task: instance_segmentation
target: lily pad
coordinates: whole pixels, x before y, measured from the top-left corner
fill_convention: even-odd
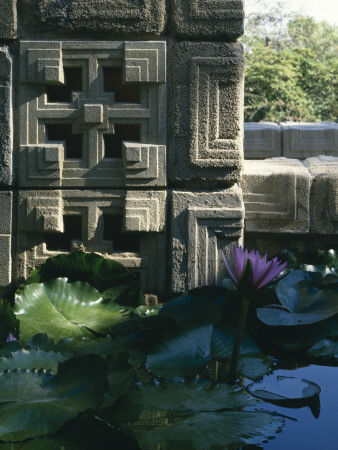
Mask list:
[[[10,331],[13,335],[18,338],[19,334],[19,322],[14,313],[9,303],[5,299],[0,299],[0,343],[5,343]]]
[[[20,320],[20,335],[23,340],[27,340],[38,333],[47,333],[51,339],[61,339],[71,337],[79,338],[93,336],[92,331],[97,333],[106,334],[112,326],[125,320],[123,307],[115,305],[115,309],[106,307],[99,292],[88,284],[84,282],[68,283],[66,278],[61,278],[42,283],[34,283],[27,286],[16,295],[14,311]]]
[[[307,352],[308,355],[325,360],[330,360],[334,359],[334,360],[338,361],[338,336],[334,336],[329,338],[321,340],[312,346]]]
[[[92,286],[100,292],[110,289],[106,295],[107,299],[112,299],[120,304],[133,306],[137,306],[144,303],[144,298],[139,286],[139,282],[135,276],[131,273],[121,264],[116,261],[110,259],[106,259],[99,255],[94,253],[74,252],[70,254],[63,254],[49,258],[40,266],[34,270],[24,283],[22,287],[34,283],[42,283],[51,280],[55,278],[66,277],[71,281],[81,281],[86,282]]]
[[[284,424],[284,419],[276,416],[272,413],[266,412],[242,411],[227,411],[218,413],[207,412],[203,412],[185,417],[173,418],[164,415],[160,417],[154,415],[153,419],[153,423],[159,423],[162,418],[162,426],[153,427],[154,429],[147,432],[143,432],[138,429],[132,428],[141,448],[149,450],[167,449],[172,448],[176,450],[184,450],[188,449],[197,450],[222,450],[226,448],[238,448],[247,445],[251,445],[260,444],[263,440],[273,437],[276,433],[280,432]]]
[[[278,376],[276,377],[268,376],[265,380],[249,384],[247,387],[248,392],[255,397],[274,404],[292,407],[293,406],[300,406],[307,403],[312,398],[319,395],[321,391],[320,387],[316,384],[310,381],[293,377]]]
[[[178,324],[173,330],[169,330],[152,349],[147,356],[146,366],[149,371],[164,378],[183,377],[190,377],[195,375],[211,360],[210,351],[212,329],[212,325],[196,323],[195,320]]]
[[[236,333],[236,328],[229,326],[215,326],[197,321],[191,320],[180,323],[173,329],[164,334],[157,344],[152,348],[147,357],[146,364],[147,369],[154,374],[167,379],[177,377],[189,378],[196,375],[212,360],[226,361],[230,362]],[[245,334],[241,348],[239,369],[241,374],[249,377],[255,379],[270,372],[272,365],[271,360],[261,354],[259,349],[255,343],[249,336]]]
[[[59,353],[53,352],[52,351],[48,352],[32,349],[28,350],[24,349],[20,349],[8,357],[0,357],[0,372],[4,372],[5,370],[24,369],[42,369],[49,370],[55,373],[57,369],[59,362],[66,361],[67,357]]]
[[[6,441],[20,441],[25,439],[47,435],[56,431],[67,421],[75,417],[80,413],[100,403],[107,388],[106,372],[107,368],[106,364],[99,356],[93,355],[82,356],[60,363],[56,376],[44,370],[25,370],[19,369],[0,373],[0,439]]]
[[[208,323],[217,324],[221,317],[221,309],[217,304],[209,299],[194,295],[187,295],[178,297],[171,300],[167,303],[163,305],[158,314],[167,316],[172,318],[178,322],[181,322],[188,319],[201,319]]]
[[[338,313],[338,292],[333,289],[317,289],[311,285],[311,281],[317,279],[322,276],[318,273],[296,270],[289,273],[287,277],[279,282],[276,288],[276,293],[281,305],[269,305],[263,308],[257,308],[257,314],[258,318],[267,325],[276,326],[290,326],[310,324],[323,320],[333,316]]]

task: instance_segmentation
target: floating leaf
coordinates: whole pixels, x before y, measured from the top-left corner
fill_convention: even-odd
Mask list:
[[[307,402],[312,398],[319,395],[321,391],[320,387],[316,384],[310,381],[293,377],[279,376],[275,377],[270,376],[262,381],[249,384],[247,387],[248,392],[255,397],[275,404],[288,406],[290,407],[299,405],[300,406]]]
[[[312,346],[307,352],[308,355],[312,356],[326,360],[334,359],[338,362],[338,336],[334,336],[329,338],[321,340]]]
[[[172,318],[178,322],[181,322],[188,319],[199,319],[209,323],[215,324],[218,323],[221,317],[221,308],[214,302],[209,300],[209,299],[194,295],[187,295],[178,297],[171,300],[162,307],[159,312],[159,316],[164,315]]]
[[[124,320],[123,307],[116,305],[113,310],[111,307],[107,308],[103,302],[99,292],[88,284],[83,282],[67,283],[67,279],[59,278],[41,284],[35,283],[28,285],[16,295],[14,311],[20,320],[21,338],[27,340],[38,333],[47,333],[51,339],[60,339],[70,337],[93,337],[91,330],[105,335],[112,326]]]
[[[32,349],[28,350],[24,349],[20,349],[8,357],[4,357],[0,358],[0,372],[4,372],[5,370],[24,369],[44,369],[56,372],[59,362],[66,361],[67,357],[59,353],[51,352],[53,351],[48,352]]]
[[[338,313],[338,293],[333,289],[318,289],[312,286],[310,281],[318,279],[319,274],[305,271],[296,270],[289,273],[287,277],[279,282],[276,288],[276,294],[282,306],[278,305],[270,305],[266,307],[257,309],[257,315],[259,319],[267,325],[276,326],[291,326],[307,324],[311,324],[328,318]]]
[[[55,278],[66,277],[71,281],[81,281],[86,282],[92,286],[100,292],[106,291],[108,288],[110,293],[105,296],[111,298],[119,304],[137,306],[144,303],[144,299],[139,286],[139,282],[136,277],[125,268],[122,264],[110,259],[106,259],[99,255],[94,253],[88,253],[74,252],[70,254],[62,254],[47,259],[42,265],[35,269],[27,279],[22,287],[34,283],[42,283]]]
[[[42,436],[56,431],[66,422],[89,408],[94,407],[101,402],[107,387],[106,375],[107,367],[105,363],[98,355],[88,355],[81,357],[77,357],[60,364],[56,376],[44,370],[23,370],[19,369],[0,373],[0,439],[6,441],[19,441],[29,438]]]
[[[147,369],[153,373],[164,378],[183,377],[188,377],[196,375],[211,359],[210,352],[212,325],[196,323],[195,321],[181,322],[173,329],[168,331],[152,349],[147,357],[146,364]]]

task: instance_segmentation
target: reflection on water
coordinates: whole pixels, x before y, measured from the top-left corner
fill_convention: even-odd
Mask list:
[[[275,439],[263,444],[261,448],[268,450],[296,450],[300,449],[313,450],[338,450],[338,367],[331,367],[311,365],[307,367],[302,367],[291,370],[280,369],[275,371],[273,375],[279,375],[306,379],[318,384],[321,388],[320,401],[320,415],[319,412],[319,405],[312,405],[312,409],[308,406],[297,409],[292,409],[273,405],[265,403],[260,406],[265,410],[272,411],[293,419],[286,419],[286,424],[283,430]]]

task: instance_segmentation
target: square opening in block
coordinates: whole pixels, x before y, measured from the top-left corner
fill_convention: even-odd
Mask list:
[[[139,124],[114,124],[115,134],[103,134],[104,144],[104,158],[122,158],[122,141],[135,142],[140,142],[141,128]]]
[[[72,102],[72,92],[77,91],[82,91],[83,87],[82,78],[82,68],[64,67],[64,85],[55,85],[47,86],[47,102],[49,103]]]
[[[45,233],[45,241],[47,250],[52,251],[71,251],[71,244],[73,240],[77,240],[82,241],[82,215],[63,215],[64,228],[64,232],[59,234],[55,234]]]
[[[103,72],[104,92],[115,92],[115,101],[121,103],[140,103],[140,86],[135,84],[131,84],[125,85],[122,84],[122,68],[112,67],[103,67]]]
[[[82,134],[72,134],[72,125],[70,124],[61,123],[57,124],[45,124],[46,129],[47,139],[49,141],[65,141],[65,158],[70,159],[82,159],[83,139]]]
[[[108,241],[112,241],[113,250],[117,252],[140,252],[140,238],[138,234],[130,233],[122,233],[122,218],[120,215],[108,214],[103,214],[103,240]]]

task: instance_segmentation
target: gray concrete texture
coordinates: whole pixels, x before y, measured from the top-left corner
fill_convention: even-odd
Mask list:
[[[283,122],[279,124],[263,122],[257,123],[244,123],[244,155],[245,159],[262,159],[282,156],[290,158],[304,159],[322,155],[338,157],[338,123],[332,122],[311,123],[295,122]]]
[[[170,162],[169,175],[172,182],[184,185],[199,186],[203,184],[211,186],[221,184],[230,186],[241,179],[243,152],[243,99],[244,63],[242,46],[238,43],[231,44],[215,42],[185,42],[176,43],[171,47],[169,64],[173,68],[170,106],[169,145],[169,158]]]
[[[17,34],[17,0],[0,0],[0,39],[14,39]]]

